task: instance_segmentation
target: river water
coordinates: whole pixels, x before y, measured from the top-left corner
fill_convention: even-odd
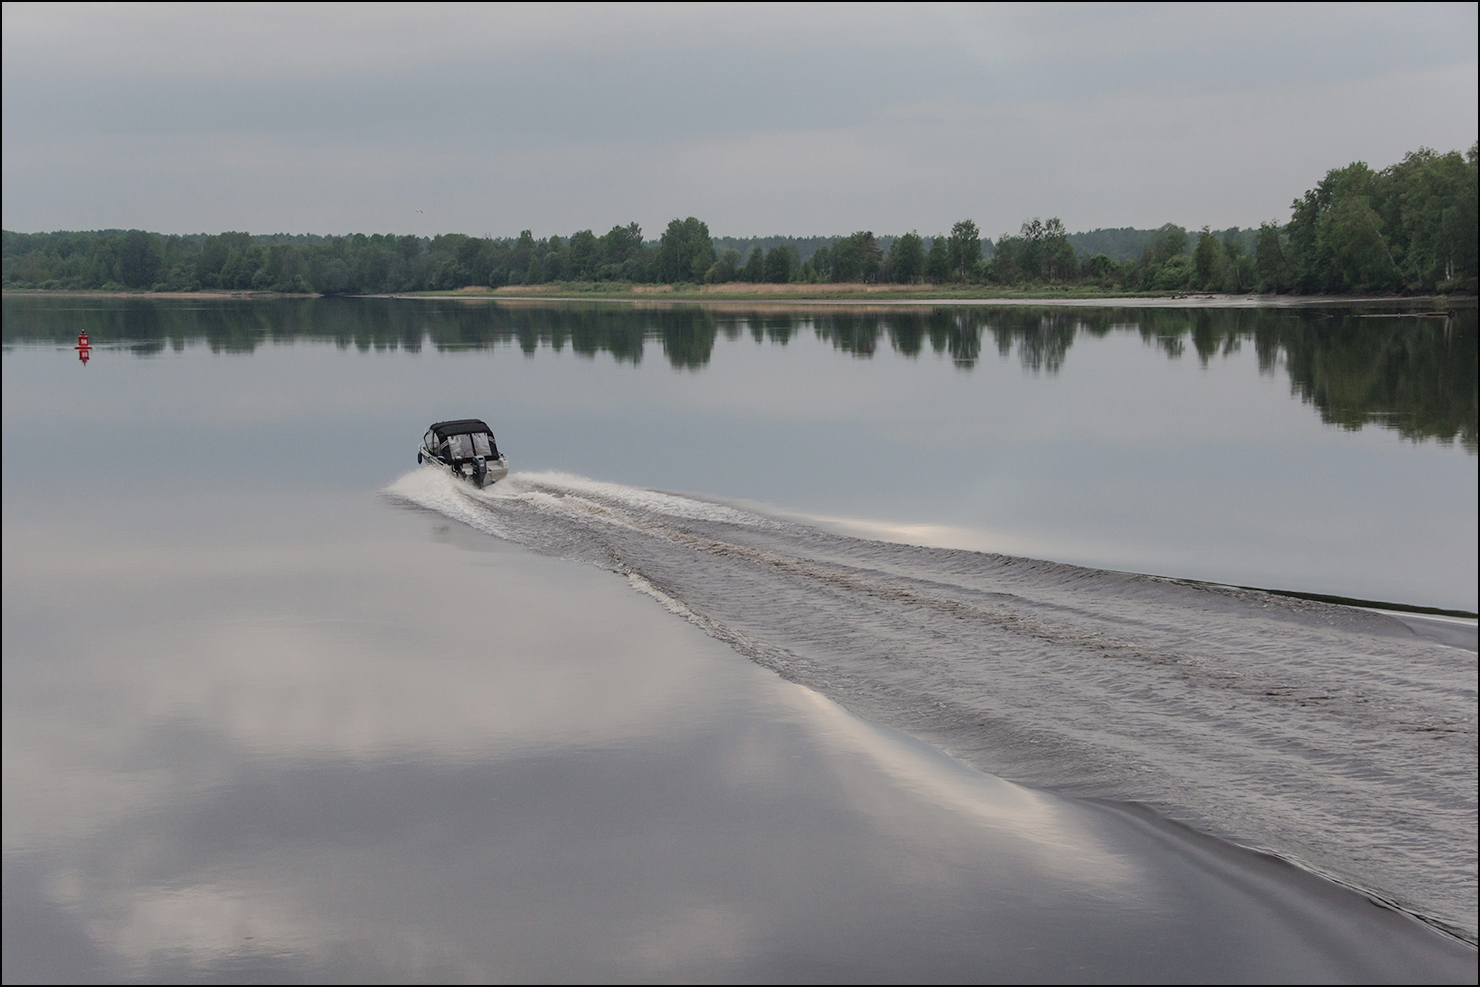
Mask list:
[[[1119,812],[1170,835],[1177,824],[1271,854],[1473,943],[1476,929],[1476,665],[1474,619],[1400,609],[1476,609],[1476,311],[612,305],[363,299],[256,302],[6,298],[4,315],[5,779],[6,916],[7,970],[97,976],[457,976],[463,978],[755,977],[814,968],[823,979],[900,968],[969,980],[991,967],[1033,977],[1277,976],[1384,978],[1361,949],[1362,919],[1308,916],[1296,926],[1344,930],[1318,963],[1308,940],[1257,959],[1207,938],[1229,919],[1223,893],[1162,876],[1196,856],[1184,836],[1149,856]],[[415,442],[429,421],[477,415],[491,422],[514,472],[482,493],[413,464]],[[465,865],[515,894],[468,885],[404,942],[410,901],[437,901]],[[1038,919],[954,877],[965,858],[987,886],[1003,876],[1046,910]],[[928,962],[896,942],[912,913],[938,931]],[[639,800],[630,810],[591,807],[575,794],[622,784]],[[1239,588],[1259,587],[1401,605],[1387,613]],[[851,894],[893,903],[841,936]],[[48,942],[65,963],[37,968],[13,941]],[[1167,965],[1103,952],[1128,934]],[[1071,934],[1087,952],[1012,952]],[[1036,850],[1045,834],[1075,862],[1054,870]],[[489,921],[504,929],[488,956],[468,949]],[[86,367],[69,347],[83,328],[97,347]],[[1007,810],[1038,822],[973,831]],[[1174,900],[1200,902],[1202,918],[1173,921]],[[1245,879],[1262,866],[1218,843]]]

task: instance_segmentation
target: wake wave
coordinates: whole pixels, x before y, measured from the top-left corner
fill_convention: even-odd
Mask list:
[[[1075,795],[1144,802],[1205,830],[1288,858],[1396,904],[1474,942],[1476,930],[1476,686],[1474,654],[1418,638],[1408,626],[1384,614],[1233,589],[977,552],[893,544],[852,538],[722,504],[558,473],[517,473],[482,492],[425,468],[399,478],[385,493],[539,552],[605,567],[755,662],[835,699],[865,717],[918,736],[993,774]]]

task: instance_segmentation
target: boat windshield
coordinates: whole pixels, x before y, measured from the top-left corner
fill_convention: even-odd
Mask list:
[[[448,435],[446,441],[446,457],[452,459],[469,459],[474,457],[497,458],[497,453],[490,434],[485,433],[465,433]]]

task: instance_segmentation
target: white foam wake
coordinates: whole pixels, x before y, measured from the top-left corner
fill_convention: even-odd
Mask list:
[[[1145,802],[1187,822],[1292,859],[1474,936],[1476,924],[1475,701],[1473,655],[1423,639],[1388,615],[1244,591],[977,552],[864,540],[724,504],[555,472],[517,473],[482,491],[431,468],[399,477],[386,494],[539,552],[604,567],[746,657],[833,699],[866,718],[911,733],[994,775],[1073,793]]]

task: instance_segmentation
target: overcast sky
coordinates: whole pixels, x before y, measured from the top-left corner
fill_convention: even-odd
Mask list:
[[[1060,216],[1068,228],[1250,225],[1289,218],[1289,202],[1333,168],[1359,159],[1381,169],[1421,146],[1466,151],[1477,138],[1477,5],[1454,5],[726,6],[43,5],[5,2],[3,9],[3,191],[0,221],[10,231],[138,227],[163,232],[389,232],[547,235],[638,221],[651,238],[672,218],[696,214],[718,235],[938,232],[967,217],[994,237],[1033,216]]]

